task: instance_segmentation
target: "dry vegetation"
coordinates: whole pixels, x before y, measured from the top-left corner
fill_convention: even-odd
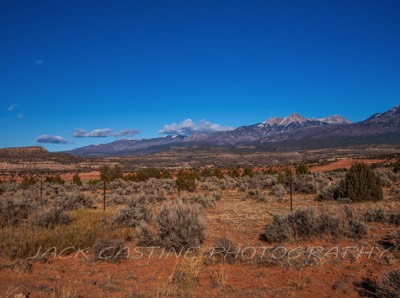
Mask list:
[[[318,295],[322,297],[368,295],[372,297],[399,297],[400,235],[400,174],[390,163],[372,168],[361,166],[361,176],[377,180],[373,183],[357,180],[351,171],[310,172],[305,164],[292,171],[281,169],[260,170],[255,168],[231,169],[203,168],[170,173],[165,170],[149,169],[123,175],[119,168],[104,169],[102,179],[107,180],[106,210],[103,211],[103,183],[98,180],[75,179],[67,181],[55,176],[43,183],[43,189],[37,180],[29,176],[20,183],[0,182],[0,297],[13,297],[18,294],[34,297],[219,297],[281,297]],[[346,247],[377,248],[371,257],[351,250],[344,258],[341,250]],[[292,181],[294,211],[290,212],[289,196],[291,185]],[[333,247],[340,249],[340,257],[334,257]],[[318,254],[308,252],[314,247],[321,249]],[[294,251],[296,257],[290,257],[287,251]],[[372,185],[372,191],[365,189]]]

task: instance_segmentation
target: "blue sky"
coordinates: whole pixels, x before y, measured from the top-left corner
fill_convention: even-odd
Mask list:
[[[257,123],[274,116],[282,117],[296,111],[306,117],[323,117],[338,113],[353,121],[361,121],[376,112],[382,112],[400,103],[400,1],[340,1],[170,1],[66,0],[36,1],[2,0],[0,4],[0,122],[1,126],[0,147],[27,146],[39,144],[52,151],[65,150],[90,144],[104,143],[123,138],[146,138],[163,136],[159,132],[217,130]],[[186,130],[179,124],[186,119]]]

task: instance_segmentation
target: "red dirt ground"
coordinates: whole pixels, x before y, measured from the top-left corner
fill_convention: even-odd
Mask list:
[[[325,165],[319,166],[315,166],[311,168],[311,172],[326,172],[339,169],[343,169],[343,168],[347,169],[351,168],[352,164],[358,162],[362,162],[370,165],[373,164],[377,164],[382,162],[386,160],[378,159],[344,159]]]
[[[303,258],[288,260],[271,267],[255,262],[237,260],[233,264],[215,265],[203,265],[196,286],[190,294],[193,297],[359,297],[352,284],[366,277],[380,277],[386,272],[400,268],[399,255],[388,253],[386,258],[380,258],[376,252],[369,260],[364,254],[358,260],[356,256],[341,258],[327,257],[315,262],[307,263]],[[92,255],[88,253],[88,259],[81,256],[77,259],[73,253],[68,260],[49,257],[46,263],[32,262],[32,274],[6,269],[0,269],[0,297],[11,297],[26,290],[30,292],[32,297],[49,297],[54,289],[63,292],[72,291],[82,297],[147,297],[163,297],[163,293],[171,287],[171,277],[178,263],[183,261],[172,256],[160,258],[160,249],[152,257],[126,260],[116,263],[94,261]],[[205,245],[211,246],[216,237],[228,236],[243,247],[248,246],[261,247],[272,246],[257,239],[265,224],[271,222],[271,214],[288,212],[288,201],[279,202],[272,198],[266,203],[243,199],[244,194],[233,191],[224,191],[223,196],[215,208],[205,209],[205,215],[208,225]],[[357,242],[345,240],[339,243],[333,243],[329,241],[321,241],[281,244],[287,248],[323,246],[328,249],[338,246],[342,249],[348,246],[364,246],[368,249],[375,247],[382,248],[378,243],[382,238],[397,230],[396,226],[385,224],[371,224],[367,238]],[[314,206],[317,210],[337,214],[343,213],[343,206],[333,202],[315,202],[312,196],[294,196],[295,207]],[[385,201],[374,204],[364,203],[352,207],[355,214],[362,214],[368,209],[381,207],[390,210],[400,210],[400,203],[396,201]],[[11,264],[9,260],[1,259],[0,264]],[[134,251],[135,246],[133,242],[128,242],[128,246]],[[62,294],[57,297],[73,297]]]
[[[90,172],[85,172],[79,173],[79,175],[82,180],[99,179],[100,179],[100,172],[98,171],[92,171]],[[63,180],[71,181],[74,174],[75,173],[70,173],[66,174],[60,175]]]

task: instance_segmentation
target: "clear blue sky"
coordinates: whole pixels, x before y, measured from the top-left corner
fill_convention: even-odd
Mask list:
[[[382,112],[400,103],[400,1],[345,0],[341,1],[217,1],[171,1],[65,0],[37,1],[1,0],[0,5],[0,122],[1,126],[0,147],[42,145],[52,151],[65,150],[90,144],[105,143],[125,137],[145,138],[163,136],[158,132],[167,124],[178,123],[161,131],[167,133],[181,128],[180,122],[191,119],[186,126],[196,131],[222,129],[261,122],[272,116],[285,116],[295,111],[306,117],[322,117],[338,113],[353,121],[361,121],[376,112]],[[40,143],[35,140],[57,142],[61,144]]]

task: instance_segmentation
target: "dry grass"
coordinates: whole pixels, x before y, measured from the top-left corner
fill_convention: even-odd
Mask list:
[[[212,286],[216,288],[222,288],[227,286],[227,283],[228,277],[226,264],[219,264],[215,269],[214,267],[210,277]]]
[[[69,226],[61,225],[56,225],[53,229],[39,228],[28,224],[19,226],[8,226],[1,229],[0,238],[0,256],[10,258],[10,259],[32,257],[36,255],[39,250],[43,253],[55,247],[59,253],[63,248],[73,247],[76,249],[85,249],[92,246],[96,239],[104,237],[124,239],[132,236],[133,231],[125,228],[115,228],[111,223],[111,214],[93,210],[80,210],[71,212],[72,222]]]
[[[206,253],[206,249],[201,248],[195,256],[188,258],[183,259],[177,262],[172,273],[168,279],[167,283],[157,292],[157,296],[162,297],[192,297],[193,292],[198,282],[198,277],[201,270],[204,264],[204,260]]]

